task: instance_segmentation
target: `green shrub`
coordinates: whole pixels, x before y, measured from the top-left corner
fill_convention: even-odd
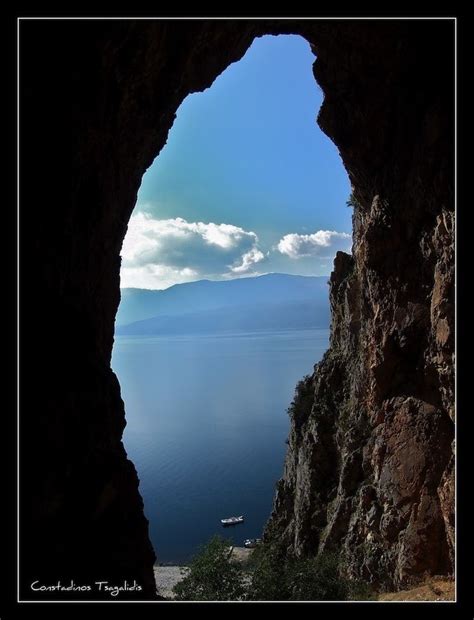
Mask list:
[[[288,579],[290,583],[291,593],[290,600],[348,600],[350,591],[348,581],[339,577],[339,561],[337,556],[333,554],[323,554],[315,558],[298,560],[291,563],[288,568]]]
[[[293,400],[287,410],[289,416],[294,423],[297,430],[308,418],[310,414],[314,399],[314,388],[311,374],[306,376],[298,382],[296,386]]]
[[[313,558],[302,558],[288,557],[282,548],[274,545],[265,545],[254,552],[252,575],[247,595],[247,600],[272,600],[315,601],[370,600],[372,596],[369,587],[365,584],[347,579],[340,575],[340,559],[335,553],[325,553]]]
[[[216,535],[190,562],[189,571],[184,579],[175,586],[173,590],[176,600],[181,601],[218,601],[241,600],[244,594],[244,575],[242,569],[239,565],[229,562],[229,549],[231,543]]]
[[[287,561],[286,554],[283,548],[279,546],[271,544],[267,544],[257,547],[252,553],[249,565],[251,576],[246,598],[249,600],[270,601],[289,600],[290,592],[288,586],[286,570]]]
[[[352,191],[347,201],[346,202],[346,206],[349,207],[358,207],[359,205],[357,201],[353,192]]]
[[[351,580],[349,583],[350,587],[349,600],[354,601],[360,601],[377,600],[374,592],[366,582],[360,581]]]
[[[341,576],[340,569],[340,557],[333,553],[324,553],[314,558],[298,558],[288,555],[287,549],[280,544],[265,543],[255,548],[247,561],[243,564],[229,562],[229,552],[230,542],[216,536],[197,554],[191,562],[186,577],[174,587],[175,600],[186,601],[236,601],[240,600],[259,601],[308,601],[369,600],[373,598],[369,587],[363,583],[350,580]]]

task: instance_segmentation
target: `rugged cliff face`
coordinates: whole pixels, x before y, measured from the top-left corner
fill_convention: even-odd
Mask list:
[[[360,87],[367,91],[357,102],[339,99],[331,109],[329,95],[320,114],[320,125],[338,144],[355,188],[353,257],[338,252],[330,282],[332,317],[330,349],[311,375],[298,385],[291,411],[290,438],[283,479],[279,483],[273,513],[266,531],[266,538],[282,540],[298,554],[314,554],[329,547],[343,550],[349,573],[383,587],[401,587],[427,574],[447,574],[453,570],[454,476],[454,222],[451,176],[451,133],[449,107],[415,68],[403,69],[399,57],[386,51],[385,76],[402,75],[396,97],[380,73],[378,92],[367,83]],[[382,154],[372,132],[388,129],[376,111],[391,107],[396,128],[390,132],[397,143]],[[346,124],[350,111],[356,119],[366,118],[367,162],[354,144],[360,139]],[[315,72],[323,87],[332,90],[337,74],[315,64]],[[442,81],[449,89],[447,66],[440,63]],[[415,109],[404,118],[401,109],[408,109],[410,99]]]
[[[43,595],[30,591],[31,581],[137,581],[143,589],[121,597],[153,597],[153,557],[135,471],[120,441],[125,422],[119,385],[110,368],[115,313],[119,302],[119,252],[143,173],[164,145],[177,108],[188,93],[206,88],[227,65],[241,57],[255,36],[265,33],[292,33],[304,35],[316,51],[315,75],[326,96],[319,123],[338,147],[354,186],[356,198],[354,258],[338,256],[332,278],[333,319],[331,348],[317,370],[300,388],[294,408],[288,457],[267,536],[282,536],[297,553],[314,553],[325,545],[344,545],[353,574],[378,575],[383,583],[401,583],[426,571],[447,572],[451,567],[453,486],[452,482],[453,222],[451,151],[452,26],[443,22],[139,22],[22,22],[21,26],[21,214],[22,394],[20,426],[21,458],[21,598],[79,598],[78,593]]]

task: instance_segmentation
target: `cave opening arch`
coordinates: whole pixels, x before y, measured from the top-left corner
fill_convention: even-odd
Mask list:
[[[288,427],[287,411],[297,382],[311,371],[328,346],[329,310],[328,278],[337,249],[350,252],[352,210],[345,205],[351,189],[336,148],[318,128],[315,119],[323,98],[311,72],[315,58],[303,37],[283,35],[256,37],[243,58],[224,71],[204,93],[197,93],[183,100],[164,148],[144,176],[122,249],[121,300],[117,316],[112,367],[120,382],[127,422],[123,441],[129,457],[137,468],[151,538],[160,563],[184,562],[214,534],[223,534],[219,519],[225,514],[245,512],[245,525],[224,533],[238,546],[245,538],[260,537],[271,512],[275,484],[282,474]]]

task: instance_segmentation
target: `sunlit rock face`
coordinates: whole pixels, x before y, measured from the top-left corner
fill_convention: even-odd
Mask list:
[[[127,459],[121,440],[125,420],[119,385],[110,367],[115,315],[119,302],[120,249],[143,173],[163,147],[177,108],[187,94],[209,87],[217,75],[242,56],[256,35],[283,33],[303,34],[317,54],[314,72],[326,98],[317,121],[339,149],[355,190],[353,257],[338,254],[331,279],[332,331],[330,351],[299,389],[291,425],[287,461],[266,536],[282,539],[297,554],[313,554],[331,545],[345,550],[349,572],[387,586],[398,586],[427,573],[449,573],[453,559],[453,463],[454,243],[451,103],[452,85],[452,26],[446,22],[146,22],[41,22],[21,24],[22,94],[22,247],[28,252],[22,266],[23,350],[21,434],[21,592],[22,598],[38,598],[28,585],[34,580],[137,581],[142,589],[124,593],[122,597],[154,597],[153,554],[135,469]],[[91,598],[109,597],[93,591]]]
[[[334,548],[342,550],[348,573],[387,588],[402,587],[428,574],[448,574],[453,571],[454,509],[454,221],[452,188],[451,55],[431,66],[428,53],[437,46],[431,37],[381,42],[377,36],[358,39],[350,51],[334,42],[330,56],[320,54],[314,72],[326,95],[318,122],[338,145],[355,190],[353,224],[354,240],[352,257],[338,252],[331,277],[332,320],[330,349],[312,374],[299,385],[291,417],[290,439],[283,477],[279,484],[273,512],[266,533],[268,539],[281,539],[300,556]],[[365,62],[372,63],[369,77],[354,81],[355,74],[369,69]],[[380,44],[380,49],[369,62],[365,54]],[[442,89],[437,88],[435,73],[441,79]]]

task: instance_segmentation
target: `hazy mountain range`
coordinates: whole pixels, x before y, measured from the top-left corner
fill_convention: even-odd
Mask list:
[[[150,290],[127,288],[121,290],[122,298],[116,320],[116,335],[152,335],[202,333],[288,329],[329,328],[329,306],[327,276],[315,277],[280,274],[268,274],[262,276],[223,281],[213,281],[205,280],[175,285],[165,290]]]

